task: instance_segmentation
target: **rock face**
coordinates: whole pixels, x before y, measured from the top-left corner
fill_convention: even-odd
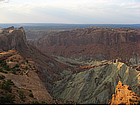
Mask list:
[[[23,28],[22,27],[18,29],[13,28],[15,27],[11,27],[9,28],[3,29],[3,31],[0,35],[0,51],[6,51],[14,49],[15,50],[19,51],[20,53],[25,52],[29,53],[28,52],[28,47],[25,33]]]
[[[70,31],[66,31],[55,33],[49,34],[43,37],[38,41],[37,46],[43,53],[49,54],[58,55],[66,57],[79,57],[81,56],[86,58],[105,59],[109,59],[107,60],[119,58],[125,61],[129,59],[133,56],[137,56],[136,57],[140,55],[140,30],[128,29],[119,29],[99,28],[88,28],[86,29],[78,29]]]
[[[112,105],[135,105],[140,104],[140,95],[137,94],[133,92],[129,86],[121,84],[123,83],[119,81],[117,86],[116,87],[116,93],[112,95],[111,104]]]

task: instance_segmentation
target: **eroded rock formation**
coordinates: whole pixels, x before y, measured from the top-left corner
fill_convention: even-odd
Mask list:
[[[140,95],[137,94],[133,92],[131,88],[127,85],[123,85],[121,81],[119,81],[117,87],[116,85],[116,90],[115,94],[112,95],[111,103],[109,104],[114,105],[135,105],[140,104]]]
[[[114,63],[109,62],[103,65],[96,66],[89,69],[81,69],[81,73],[79,70],[78,72],[68,76],[64,79],[55,83],[55,86],[53,90],[54,97],[65,100],[72,101],[78,104],[108,104],[109,100],[111,99],[112,95],[114,92],[117,84],[119,80],[123,81],[123,83],[130,85],[135,92],[138,93],[140,92],[140,73],[134,69],[133,69],[129,67],[125,64],[120,62]]]

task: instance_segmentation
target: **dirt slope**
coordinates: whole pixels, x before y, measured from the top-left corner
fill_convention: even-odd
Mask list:
[[[7,52],[4,52],[0,53],[0,70],[1,70],[0,74],[5,77],[4,80],[11,80],[14,84],[14,86],[25,91],[31,91],[34,98],[35,99],[30,100],[30,102],[16,102],[16,101],[13,103],[32,103],[33,101],[36,102],[40,103],[45,102],[49,104],[54,102],[52,98],[48,92],[44,85],[40,79],[37,73],[37,70],[34,62],[33,61],[29,61],[21,56],[16,50],[11,50]],[[13,92],[13,96],[14,94],[16,92]],[[23,94],[25,94],[24,92]]]

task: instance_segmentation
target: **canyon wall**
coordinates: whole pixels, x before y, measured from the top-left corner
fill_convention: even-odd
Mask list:
[[[128,61],[131,58],[139,57],[140,55],[140,30],[138,29],[130,29],[124,28],[120,29],[102,28],[89,28],[85,29],[78,29],[70,31],[66,31],[55,33],[51,33],[39,39],[36,45],[43,53],[53,55],[57,55],[67,57],[81,57],[87,59],[101,59],[99,60],[107,59],[109,60],[118,58],[124,61]]]

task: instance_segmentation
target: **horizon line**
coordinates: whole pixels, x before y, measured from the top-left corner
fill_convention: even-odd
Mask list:
[[[140,25],[140,23],[52,23],[54,22],[51,23],[47,22],[49,23],[45,22],[31,22],[27,23],[29,22],[25,23],[21,23],[15,22],[17,23],[0,23],[1,24],[63,24],[76,25],[80,24],[83,25]]]

